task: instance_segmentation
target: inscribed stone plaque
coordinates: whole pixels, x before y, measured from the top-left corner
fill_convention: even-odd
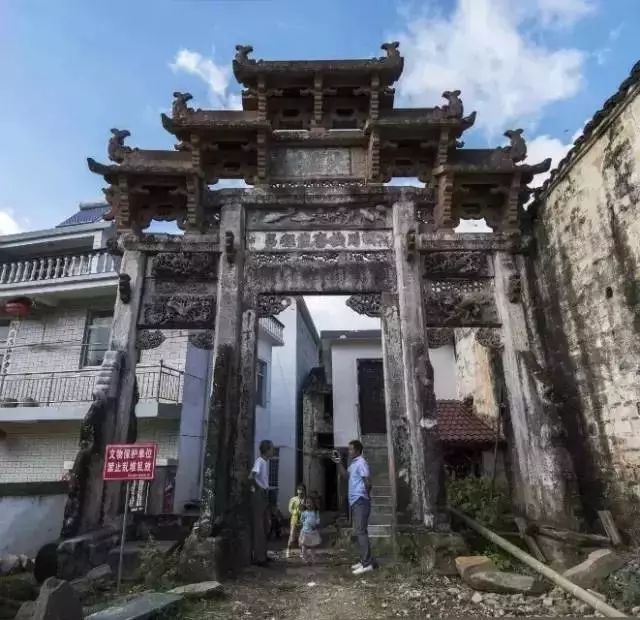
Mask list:
[[[274,231],[270,232],[256,231],[249,233],[247,237],[247,250],[254,251],[302,250],[315,251],[349,250],[358,251],[385,250],[392,248],[392,232],[387,230],[367,230],[361,231],[351,230],[335,231]]]
[[[270,167],[271,176],[278,179],[311,178],[364,177],[366,156],[363,148],[337,147],[325,148],[311,148],[307,147],[289,148],[274,148],[271,154]]]

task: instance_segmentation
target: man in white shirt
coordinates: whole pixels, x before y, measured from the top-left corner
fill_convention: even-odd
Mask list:
[[[268,560],[266,547],[268,531],[270,526],[268,493],[269,487],[269,470],[268,461],[273,456],[274,450],[273,443],[268,440],[262,440],[259,446],[260,455],[256,460],[249,476],[250,481],[253,543],[252,547],[254,564],[265,566]]]
[[[338,465],[340,474],[344,477],[348,477],[348,498],[352,517],[353,533],[357,538],[360,554],[360,561],[352,567],[353,575],[360,575],[374,570],[375,564],[371,554],[371,549],[368,534],[368,524],[371,508],[370,494],[372,486],[369,466],[363,455],[363,444],[358,440],[352,440],[349,444],[349,455],[351,462],[348,468],[344,467],[339,453],[334,453],[332,460]]]

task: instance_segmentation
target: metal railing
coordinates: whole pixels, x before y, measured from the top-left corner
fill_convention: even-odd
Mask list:
[[[283,343],[283,334],[284,326],[281,322],[276,319],[272,317],[267,317],[259,319],[259,324],[262,329],[273,338]]]
[[[100,367],[71,371],[62,371],[33,373],[7,374],[0,376],[0,407],[33,406],[49,406],[55,404],[89,402],[93,400],[92,395]],[[138,366],[136,372],[140,401],[155,401],[165,403],[182,403],[183,381],[184,373],[161,362],[156,366]]]
[[[97,274],[110,273],[115,271],[113,258],[107,251],[103,250],[76,255],[66,255],[54,257],[41,257],[0,264],[0,284],[13,284],[33,282],[44,282],[53,281],[65,278]]]

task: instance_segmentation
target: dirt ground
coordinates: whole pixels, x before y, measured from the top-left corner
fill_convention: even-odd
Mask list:
[[[520,595],[483,595],[480,602],[474,592],[455,577],[415,574],[409,565],[395,565],[390,558],[381,558],[381,565],[378,570],[358,578],[351,574],[350,565],[356,561],[355,556],[344,550],[321,550],[317,563],[312,566],[305,565],[298,556],[287,560],[281,555],[267,568],[256,567],[246,570],[237,581],[225,583],[225,596],[221,599],[191,603],[178,618],[182,620],[202,620],[247,618],[266,620],[328,620],[336,618],[380,619],[395,618],[436,618],[542,616],[576,615],[577,609],[571,606],[571,602],[552,592],[544,597],[524,597]],[[583,616],[592,612],[581,608],[579,615]]]

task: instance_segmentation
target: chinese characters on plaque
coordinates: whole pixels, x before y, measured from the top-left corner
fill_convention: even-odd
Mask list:
[[[106,447],[103,475],[103,479],[109,481],[146,480],[153,480],[157,450],[157,445],[152,443],[145,444],[113,444]]]

